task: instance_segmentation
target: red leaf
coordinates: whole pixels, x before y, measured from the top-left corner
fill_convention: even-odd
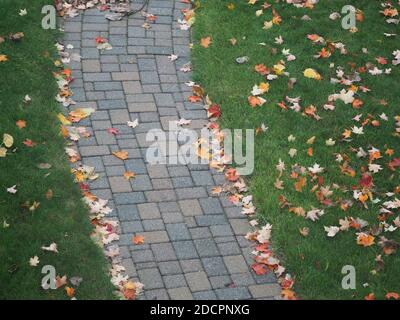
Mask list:
[[[400,158],[396,158],[392,160],[391,160],[388,165],[391,170],[395,170],[396,167],[400,167]]]
[[[221,115],[221,110],[219,105],[218,104],[214,104],[210,106],[207,112],[208,112],[208,117],[211,118],[219,118]]]
[[[359,182],[360,186],[367,188],[370,188],[373,184],[373,177],[366,173],[364,173],[361,178]]]
[[[37,143],[32,141],[31,139],[27,139],[22,143],[28,147],[34,147]]]
[[[107,131],[108,133],[116,135],[119,134],[119,130],[114,128],[111,128],[107,129]]]
[[[254,272],[258,275],[265,275],[269,271],[266,265],[258,263],[253,263],[251,267]]]

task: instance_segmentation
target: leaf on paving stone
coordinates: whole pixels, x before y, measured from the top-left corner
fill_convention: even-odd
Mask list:
[[[129,121],[128,120],[127,125],[132,128],[136,128],[139,124],[139,120],[137,119],[133,120],[135,121]]]
[[[128,179],[135,178],[136,174],[134,172],[130,171],[126,171],[123,175],[125,179],[130,180]]]
[[[107,129],[107,131],[108,133],[116,135],[119,134],[119,130],[114,128],[111,128]]]
[[[129,155],[127,151],[115,151],[114,150],[113,155],[122,160],[124,160],[128,159],[128,157]]]
[[[132,239],[132,243],[136,245],[144,244],[145,240],[144,236],[138,235],[137,236],[133,236]]]
[[[95,113],[95,109],[91,108],[77,108],[69,113],[68,121],[69,120],[73,122],[78,122],[83,119],[89,117],[94,111]]]
[[[264,264],[259,263],[255,263],[251,265],[252,270],[257,274],[255,275],[264,275],[268,273],[269,271],[268,267]]]

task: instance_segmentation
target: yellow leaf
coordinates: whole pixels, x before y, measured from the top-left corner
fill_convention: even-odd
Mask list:
[[[315,70],[311,68],[307,68],[309,69],[304,70],[304,76],[308,78],[311,78],[317,80],[321,80],[321,75]]]
[[[3,142],[6,147],[9,148],[13,145],[14,141],[13,137],[10,135],[6,133],[3,136]]]
[[[8,61],[8,57],[5,55],[0,55],[0,62],[4,62]]]
[[[0,147],[0,157],[5,157],[7,152],[7,149],[3,147]]]
[[[63,114],[59,113],[57,116],[59,120],[63,125],[68,126],[72,124]]]

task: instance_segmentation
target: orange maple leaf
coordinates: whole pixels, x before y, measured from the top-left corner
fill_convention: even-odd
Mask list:
[[[359,233],[357,237],[357,244],[361,245],[365,247],[368,247],[373,245],[374,244],[374,240],[375,238],[371,235],[364,233]]]
[[[126,171],[123,175],[125,179],[129,180],[130,179],[135,177],[135,173],[131,171]]]
[[[114,150],[113,155],[122,160],[124,160],[128,159],[128,152],[126,151],[115,151]]]
[[[205,48],[208,48],[212,42],[212,40],[210,36],[202,38],[201,37],[200,45]]]
[[[75,293],[75,289],[71,287],[67,287],[69,286],[65,287],[66,292],[67,296],[71,298],[74,297]]]
[[[16,121],[16,126],[20,129],[22,129],[26,127],[26,121],[24,120],[20,120]]]
[[[144,238],[145,240],[144,236],[138,235],[133,237],[132,238],[132,243],[136,245],[144,244]]]

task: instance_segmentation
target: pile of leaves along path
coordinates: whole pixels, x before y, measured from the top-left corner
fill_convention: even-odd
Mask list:
[[[261,219],[271,222],[274,228],[273,245],[296,281],[283,290],[283,298],[296,299],[296,293],[303,298],[363,298],[371,300],[376,298],[399,299],[400,193],[399,176],[400,100],[396,88],[399,78],[400,50],[398,29],[400,1],[345,1],[289,0],[283,1],[239,0],[235,1],[198,1],[193,48],[195,77],[221,106],[223,126],[230,128],[252,128],[256,130],[255,173],[249,179],[251,191]],[[354,266],[356,271],[355,290],[342,289],[342,268],[347,265]],[[354,5],[356,25],[347,30],[341,27],[343,5]],[[257,267],[256,272],[262,274],[270,271],[273,264],[263,262],[264,267]],[[245,195],[238,194],[231,196],[231,201],[240,201]]]

